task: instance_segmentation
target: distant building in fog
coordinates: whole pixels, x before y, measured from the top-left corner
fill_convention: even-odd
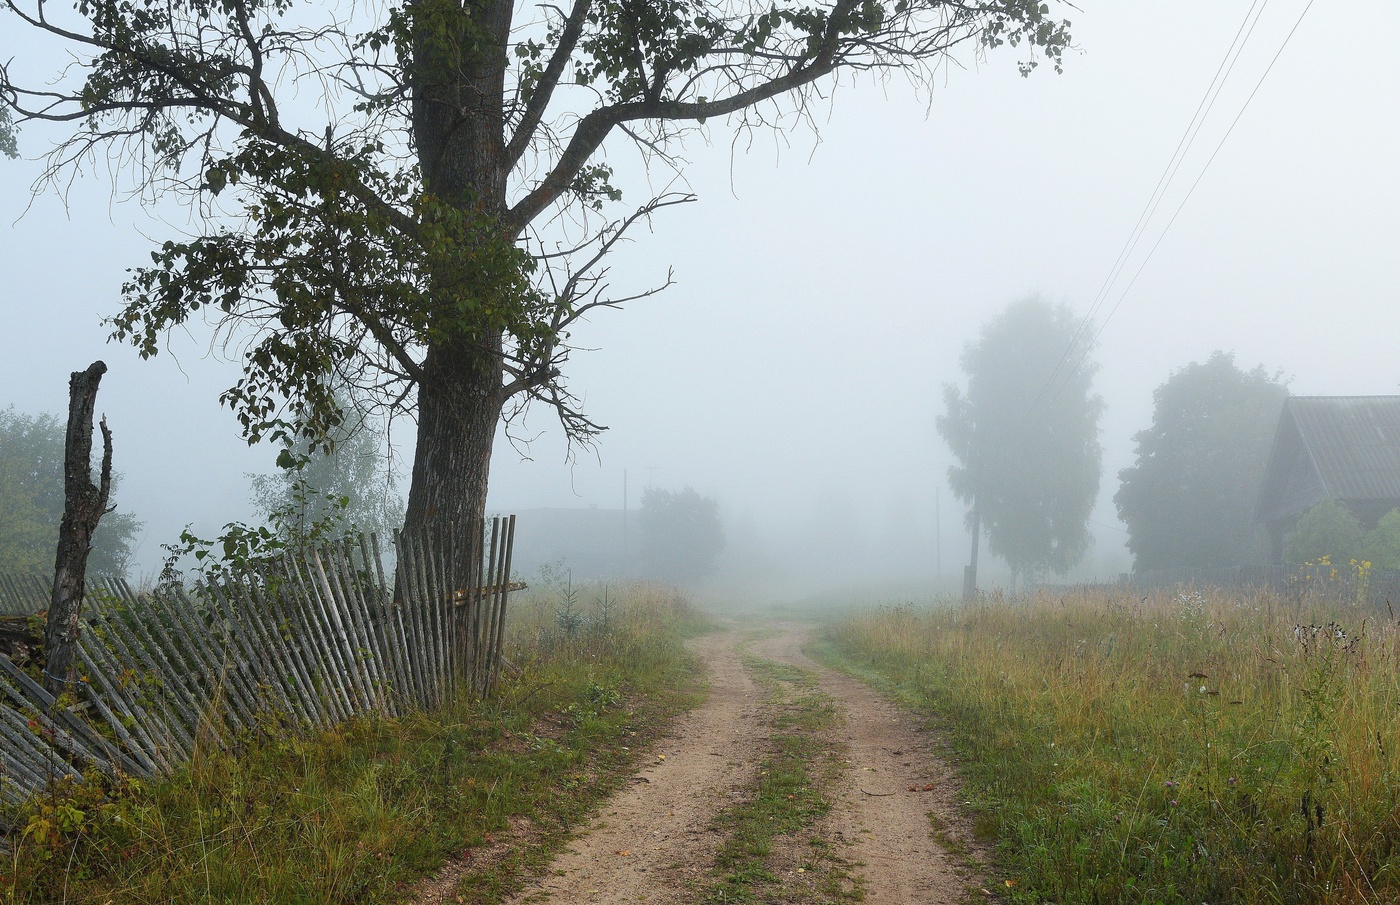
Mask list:
[[[1400,396],[1315,397],[1293,396],[1286,400],[1260,494],[1258,516],[1269,532],[1273,560],[1282,561],[1284,539],[1302,514],[1321,501],[1331,498],[1349,509],[1367,530],[1373,529],[1381,517],[1400,504]]]
[[[626,514],[622,509],[584,508],[553,508],[518,510],[516,536],[511,570],[528,581],[537,574],[542,566],[562,565],[576,581],[616,579],[628,575],[626,549],[626,517],[631,515],[631,546],[636,547],[637,511]]]

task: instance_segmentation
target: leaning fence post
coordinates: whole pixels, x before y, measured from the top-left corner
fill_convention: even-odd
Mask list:
[[[496,607],[497,613],[496,634],[493,647],[488,686],[488,692],[493,690],[498,678],[503,651],[507,602],[510,589],[510,576],[515,528],[515,514],[509,516],[505,539],[504,559],[500,581],[499,601]]]

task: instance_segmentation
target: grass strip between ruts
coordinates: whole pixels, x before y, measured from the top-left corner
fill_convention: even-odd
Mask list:
[[[715,819],[716,828],[727,834],[714,862],[715,879],[707,895],[711,903],[763,902],[778,898],[785,902],[859,902],[861,885],[846,871],[847,864],[822,835],[820,824],[831,808],[830,787],[840,764],[828,731],[837,719],[833,701],[816,687],[815,676],[807,669],[746,655],[745,667],[766,691],[770,750],[760,763],[756,780],[740,802],[722,811]]]

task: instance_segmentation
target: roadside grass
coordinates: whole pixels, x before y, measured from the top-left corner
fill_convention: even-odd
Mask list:
[[[711,903],[788,902],[851,902],[860,900],[859,884],[847,872],[845,862],[820,832],[820,822],[832,809],[828,793],[839,767],[833,743],[827,733],[837,720],[834,702],[818,689],[814,674],[800,667],[747,655],[744,666],[767,693],[771,748],[760,764],[756,782],[740,802],[716,815],[715,826],[727,836],[715,859],[716,878],[706,896]]]
[[[1387,616],[1325,601],[1287,601],[1266,593],[1195,591],[1138,596],[1116,591],[1078,591],[938,606],[930,609],[889,608],[846,619],[829,628],[827,655],[937,719],[952,743],[980,837],[996,842],[1002,868],[1015,884],[1002,892],[1014,903],[1291,903],[1380,903],[1400,900],[1400,626]]]
[[[463,698],[438,711],[394,719],[360,719],[317,734],[249,745],[235,755],[204,751],[182,772],[157,782],[59,787],[9,816],[22,830],[0,862],[0,902],[160,903],[173,902],[384,903],[409,901],[417,882],[449,859],[466,857],[504,839],[486,870],[469,873],[458,892],[464,902],[496,902],[542,864],[592,805],[621,784],[640,750],[676,713],[697,703],[701,679],[681,640],[704,630],[705,622],[683,599],[664,589],[638,585],[614,592],[601,612],[562,625],[548,595],[514,602],[507,652],[514,662],[497,697],[485,703]]]

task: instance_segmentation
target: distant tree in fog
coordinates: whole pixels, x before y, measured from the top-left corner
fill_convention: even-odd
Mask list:
[[[1087,524],[1099,489],[1102,461],[1098,422],[1103,409],[1103,400],[1090,389],[1097,366],[1088,356],[1092,340],[1068,307],[1030,298],[1012,305],[985,325],[978,340],[965,348],[960,361],[968,380],[965,392],[953,384],[945,387],[946,412],[938,420],[938,431],[960,463],[949,468],[949,483],[955,495],[970,507],[966,523],[975,530],[979,520],[991,552],[1003,558],[1020,578],[1052,572],[1062,574],[1082,558],[1092,540]]]
[[[1119,472],[1121,486],[1113,499],[1121,519],[1127,524],[1136,569],[1213,568],[1233,566],[1265,556],[1264,541],[1254,523],[1258,496],[1287,391],[1284,380],[1258,366],[1249,371],[1240,370],[1231,354],[1217,351],[1204,363],[1194,363],[1173,373],[1154,393],[1153,426],[1135,435],[1137,463]]]
[[[1371,563],[1372,568],[1383,569],[1400,569],[1400,509],[1393,509],[1379,519],[1377,527],[1367,534],[1361,553],[1361,559]]]
[[[689,584],[711,573],[725,544],[725,540],[716,502],[687,487],[679,492],[648,488],[642,495],[640,516],[642,573],[648,577],[682,585]]]
[[[1346,567],[1353,561],[1367,563],[1371,568],[1392,570],[1400,568],[1400,508],[1393,509],[1378,520],[1377,526],[1368,532],[1357,517],[1341,503],[1328,499],[1315,505],[1302,516],[1285,540],[1284,561],[1293,564],[1318,563],[1326,558],[1335,566]]]
[[[279,457],[281,468],[276,474],[255,476],[252,480],[253,500],[264,517],[295,537],[307,537],[332,528],[379,535],[381,541],[391,537],[393,531],[403,523],[404,501],[394,490],[383,449],[385,435],[378,421],[353,416],[332,431],[327,445],[296,448],[287,446]],[[354,412],[354,403],[343,389],[336,389],[337,405],[347,412]]]
[[[65,506],[64,471],[66,423],[49,414],[31,416],[20,414],[11,407],[0,410],[0,571],[50,573],[54,566],[60,524]],[[142,522],[129,512],[118,510],[104,514],[95,532],[87,572],[93,575],[122,575],[128,570]],[[120,476],[113,474],[114,492]]]

